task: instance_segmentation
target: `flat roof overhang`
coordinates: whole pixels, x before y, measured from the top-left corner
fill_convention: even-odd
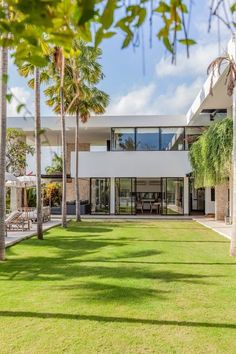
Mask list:
[[[187,119],[188,125],[196,125],[200,120],[199,115],[206,115],[210,116],[214,111],[218,111],[222,112],[228,108],[232,106],[232,97],[228,96],[226,82],[227,68],[226,66],[222,73],[219,75],[215,73],[212,84],[212,91],[211,88],[211,74],[207,79],[201,90],[187,113]]]

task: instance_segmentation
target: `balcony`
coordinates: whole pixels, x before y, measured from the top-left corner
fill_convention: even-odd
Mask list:
[[[110,151],[106,152],[79,152],[79,177],[83,178],[96,177],[174,177],[182,177],[191,172],[191,166],[188,157],[188,151],[128,151],[124,152],[116,151]],[[75,153],[71,152],[71,176],[75,178]]]

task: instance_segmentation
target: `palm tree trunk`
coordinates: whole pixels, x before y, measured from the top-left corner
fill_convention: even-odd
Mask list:
[[[64,97],[64,55],[63,57],[63,61],[61,73],[61,85],[60,90],[61,110],[61,123],[62,143],[62,155],[63,163],[62,182],[63,186],[62,187],[62,225],[65,229],[67,226],[67,219],[66,200],[66,196],[67,168],[67,164],[66,162],[67,158],[66,137],[65,118]]]
[[[34,73],[35,78],[34,82],[35,102],[35,136],[36,158],[36,197],[37,219],[37,238],[39,239],[43,239],[42,221],[42,198],[41,175],[41,125],[40,102],[40,87],[39,74],[39,70],[36,66],[35,69],[35,75]]]
[[[234,88],[233,99],[233,150],[233,154],[232,158],[233,162],[233,181],[232,186],[233,184],[233,188],[232,199],[233,197],[232,204],[233,209],[232,212],[232,231],[230,249],[230,255],[232,256],[236,256],[236,88]]]
[[[5,180],[6,158],[6,131],[7,109],[6,99],[7,89],[7,83],[8,61],[8,52],[7,48],[1,47],[0,50],[0,187],[1,185],[0,192],[0,260],[5,260],[5,222],[6,204],[5,200],[6,196]]]
[[[75,149],[76,163],[75,182],[76,200],[76,221],[79,222],[81,221],[80,206],[80,199],[79,180],[79,175],[78,171],[79,167],[79,112],[77,109],[76,116],[76,123],[75,142]]]

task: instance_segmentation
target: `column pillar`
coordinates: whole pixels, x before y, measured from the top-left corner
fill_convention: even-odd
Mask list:
[[[184,213],[185,215],[189,215],[189,179],[188,177],[184,177]]]
[[[115,179],[116,178],[112,177],[110,179],[110,213],[114,215],[115,213]]]
[[[215,188],[215,219],[218,220],[224,220],[227,213],[228,205],[228,187],[229,187],[228,183],[224,183],[226,184],[217,185]]]
[[[19,206],[18,197],[18,189],[15,187],[11,187],[10,196],[10,207],[11,211],[17,210]],[[20,190],[21,192],[21,189]]]

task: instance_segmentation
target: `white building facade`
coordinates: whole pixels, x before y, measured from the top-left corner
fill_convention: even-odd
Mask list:
[[[81,199],[89,201],[91,214],[132,215],[139,214],[162,215],[170,215],[215,214],[215,188],[195,189],[188,155],[191,145],[213,121],[232,115],[232,98],[227,96],[225,84],[225,71],[220,75],[214,77],[213,88],[213,97],[210,93],[210,77],[206,82],[187,114],[180,116],[113,116],[91,117],[86,124],[80,124],[79,176],[80,180]],[[58,117],[42,117],[42,123],[45,133],[43,138],[42,157],[42,163],[43,169],[51,163],[53,152],[61,152],[60,121]],[[66,121],[67,139],[68,193],[67,198],[68,202],[73,202],[75,198],[74,182],[75,174],[75,117],[67,117]],[[8,118],[8,127],[22,129],[26,134],[27,142],[34,144],[34,123],[32,118]],[[35,173],[34,157],[28,157],[27,173]],[[234,38],[229,45],[229,52],[235,54],[235,43]]]

